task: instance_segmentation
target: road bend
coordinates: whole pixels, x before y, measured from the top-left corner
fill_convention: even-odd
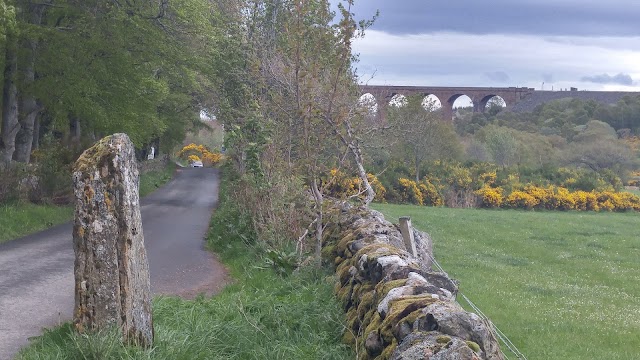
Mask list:
[[[182,168],[177,170],[173,180],[141,201],[141,209],[145,242],[149,262],[152,292],[156,294],[175,295],[190,298],[201,293],[213,294],[223,286],[226,280],[226,271],[213,254],[205,250],[205,238],[211,214],[217,204],[219,176],[217,169],[201,168]],[[56,326],[71,319],[74,303],[74,258],[72,242],[72,225],[68,223],[0,245],[0,360],[12,359],[22,347],[28,344],[28,338],[40,335],[43,329]]]

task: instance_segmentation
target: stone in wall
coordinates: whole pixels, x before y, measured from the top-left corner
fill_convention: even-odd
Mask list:
[[[153,331],[149,271],[143,235],[138,194],[139,175],[133,145],[126,134],[114,134],[103,139],[82,154],[75,164],[73,171],[74,194],[76,203],[73,241],[75,256],[75,294],[74,325],[79,332],[94,331],[114,327],[121,329],[125,342],[151,347],[153,340]]]
[[[335,291],[347,317],[347,328],[343,339],[358,348],[359,359],[470,359],[483,359],[500,360],[504,358],[489,324],[475,314],[467,312],[456,303],[457,284],[442,273],[433,271],[424,259],[431,259],[431,240],[425,233],[413,232],[419,253],[416,259],[404,250],[404,243],[398,227],[390,223],[378,212],[363,208],[353,207],[345,203],[337,203],[331,213],[332,221],[325,231],[323,257],[335,265],[338,281],[335,286]]]

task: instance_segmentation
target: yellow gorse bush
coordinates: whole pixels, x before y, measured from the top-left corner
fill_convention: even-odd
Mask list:
[[[503,191],[500,187],[496,188],[485,186],[475,192],[479,197],[479,202],[481,207],[488,208],[498,208],[502,206],[504,198],[502,192]]]
[[[539,204],[539,201],[533,196],[523,191],[514,191],[505,199],[505,206],[511,208],[532,209]]]
[[[422,196],[422,201],[423,205],[428,206],[440,206],[444,205],[444,201],[438,190],[436,186],[431,183],[426,177],[418,184],[418,188]]]
[[[495,170],[476,171],[473,176],[468,170],[458,166],[448,166],[445,172],[427,175],[419,182],[406,178],[399,178],[389,192],[375,176],[368,174],[368,179],[376,194],[375,202],[393,201],[426,206],[444,206],[446,191],[455,190],[468,191],[475,197],[477,206],[484,208],[538,209],[565,211],[571,210],[580,211],[640,211],[640,197],[631,193],[610,190],[590,191],[570,191],[567,187],[550,185],[542,186],[531,184],[521,184],[519,174],[509,174],[498,181]],[[328,173],[330,179],[322,179],[328,184],[327,191],[332,197],[349,198],[362,192],[361,180],[357,177],[350,177],[335,168]],[[564,183],[575,183],[575,170],[567,169],[560,172],[566,176]],[[613,188],[604,186],[599,189]]]
[[[365,197],[362,181],[358,176],[351,177],[336,168],[330,170],[328,176],[324,176],[322,179],[327,194],[335,198],[346,199],[357,195],[361,197]],[[375,193],[374,201],[381,202],[385,202],[386,189],[374,174],[367,174],[367,179],[369,182]]]
[[[202,161],[204,166],[214,166],[220,163],[224,160],[224,155],[217,152],[213,152],[209,150],[206,146],[202,145],[197,145],[191,142],[191,144],[184,146],[177,154],[179,158],[185,159],[190,162],[197,161]]]
[[[423,205],[423,195],[415,181],[408,179],[404,178],[400,178],[398,181],[400,189],[399,190],[402,202],[405,202],[417,205]]]

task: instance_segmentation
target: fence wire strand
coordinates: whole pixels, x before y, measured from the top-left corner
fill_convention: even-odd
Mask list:
[[[476,313],[480,317],[486,322],[487,322],[494,331],[494,332],[501,342],[508,348],[511,353],[515,355],[517,359],[524,360],[528,360],[525,356],[506,335],[481,311],[479,307],[475,304],[465,295],[460,291],[457,293],[460,294],[465,301]],[[438,270],[445,275],[445,276],[450,282],[455,283],[448,274],[432,255],[428,254],[429,258]],[[510,360],[509,359],[503,350],[502,353],[506,360]]]

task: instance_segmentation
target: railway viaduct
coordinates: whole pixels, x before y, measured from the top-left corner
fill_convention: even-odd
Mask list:
[[[377,103],[379,116],[384,118],[390,101],[396,95],[410,96],[417,95],[427,96],[432,95],[438,98],[442,106],[443,118],[451,120],[453,115],[453,105],[456,99],[464,95],[468,96],[473,103],[473,112],[484,112],[487,102],[495,96],[499,96],[505,101],[507,109],[517,112],[531,111],[538,105],[547,102],[564,98],[576,98],[584,100],[592,100],[612,104],[617,102],[625,96],[639,96],[640,92],[583,91],[577,91],[576,87],[568,91],[537,91],[533,88],[521,87],[448,87],[414,86],[374,85],[360,85],[361,94],[371,94]]]

